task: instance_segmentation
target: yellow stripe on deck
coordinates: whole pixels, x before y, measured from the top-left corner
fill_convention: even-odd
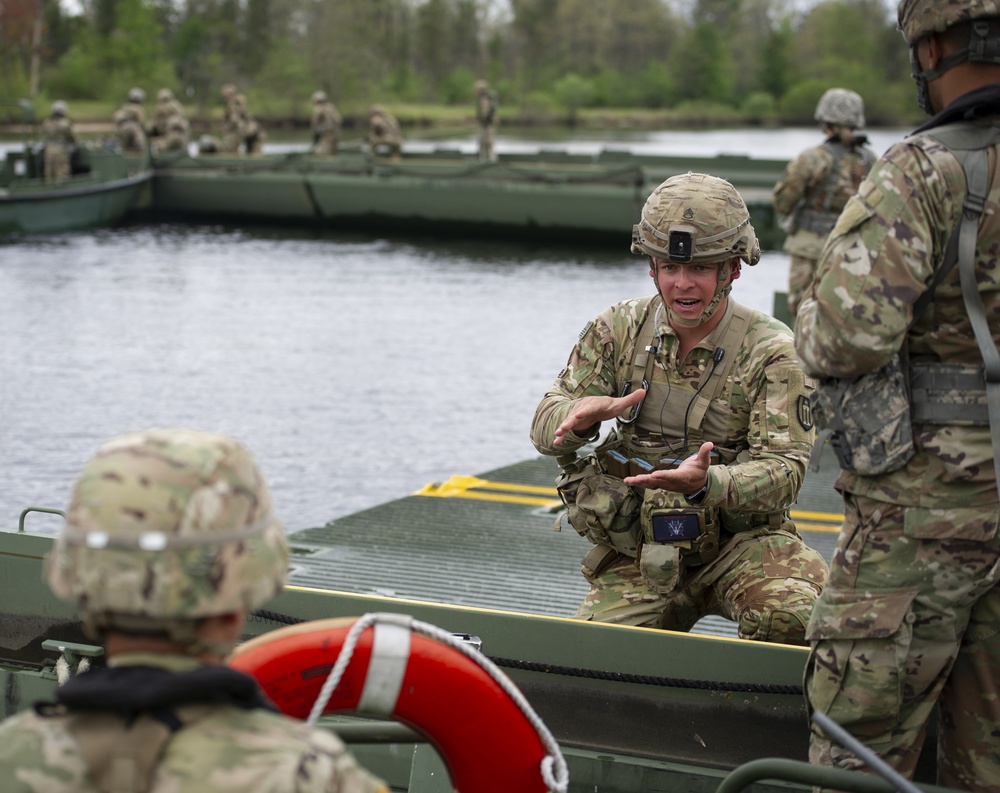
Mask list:
[[[514,503],[534,506],[557,507],[561,505],[554,487],[491,481],[472,476],[454,475],[446,481],[427,484],[412,495],[439,498],[460,498],[507,503]],[[802,510],[791,510],[791,516],[800,530],[838,533],[843,522],[843,514]]]

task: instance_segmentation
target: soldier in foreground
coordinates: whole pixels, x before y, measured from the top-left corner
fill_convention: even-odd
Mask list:
[[[801,486],[814,436],[806,407],[812,386],[795,357],[790,330],[776,319],[736,303],[729,293],[743,266],[757,264],[761,251],[745,203],[730,182],[702,174],[687,174],[666,179],[649,197],[633,230],[632,252],[646,257],[656,294],[615,304],[584,328],[567,364],[537,408],[530,436],[539,453],[557,456],[564,473],[557,482],[571,526],[596,545],[581,564],[591,590],[577,612],[578,618],[688,632],[702,616],[716,614],[735,621],[741,638],[792,644],[805,643],[805,626],[826,578],[826,561],[802,541],[787,513]],[[597,439],[603,421],[617,422],[593,453],[579,460],[575,450]]]
[[[802,304],[795,326],[796,346],[807,371],[822,378],[818,388],[819,426],[830,430],[842,469],[837,485],[845,500],[845,521],[826,585],[808,629],[813,648],[806,669],[806,692],[810,709],[827,714],[905,776],[912,777],[933,711],[938,710],[938,785],[977,791],[1000,791],[1000,548],[997,475],[1000,430],[997,340],[1000,336],[1000,280],[996,259],[1000,236],[1000,92],[1000,7],[987,0],[902,0],[897,21],[909,48],[920,105],[932,118],[882,156],[842,214],[825,247],[813,285]],[[852,769],[864,767],[856,756],[816,731],[811,738],[810,762]]]
[[[253,679],[224,665],[224,660],[239,638],[247,615],[282,589],[289,555],[282,526],[273,513],[268,488],[248,451],[232,438],[184,429],[128,434],[105,444],[84,468],[74,489],[65,524],[47,561],[47,581],[58,596],[79,606],[85,630],[104,644],[108,666],[77,674],[57,690],[55,703],[40,703],[0,724],[0,775],[5,793],[65,791],[131,793],[243,791],[350,793],[388,793],[388,787],[360,768],[337,737],[276,713]]]
[[[870,171],[875,158],[867,143],[867,137],[856,131],[865,127],[863,100],[857,93],[840,88],[831,88],[823,94],[816,107],[815,118],[820,124],[825,140],[822,144],[805,150],[789,164],[773,192],[773,204],[787,232],[783,248],[791,257],[788,303],[789,316],[793,322],[803,295],[811,282],[823,244],[849,198],[855,194],[860,184]]]

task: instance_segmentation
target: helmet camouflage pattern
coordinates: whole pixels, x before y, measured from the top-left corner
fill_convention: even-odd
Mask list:
[[[328,99],[327,94],[323,91],[319,90],[314,92],[312,96],[312,102],[317,103],[326,102]]]
[[[865,125],[864,104],[860,95],[852,91],[841,88],[831,88],[824,93],[817,104],[815,112],[815,120],[819,122],[844,126],[854,129],[862,129]]]
[[[174,99],[172,91],[168,88],[161,88],[158,92],[157,97],[159,102],[165,102]]]
[[[134,87],[128,91],[127,97],[128,101],[133,102],[140,103],[145,100],[145,93],[142,88]]]
[[[68,106],[66,102],[62,100],[56,100],[51,107],[51,113],[54,115],[59,115],[64,116],[68,115]]]
[[[897,11],[898,26],[908,44],[912,45],[929,34],[942,32],[948,28],[962,22],[982,18],[1000,17],[1000,0],[900,0]]]
[[[749,265],[755,265],[760,260],[760,247],[745,203],[735,187],[724,179],[700,173],[688,173],[671,177],[659,185],[649,196],[642,210],[640,222],[633,227],[632,252],[668,261],[701,263],[723,261],[738,256]]]
[[[247,449],[231,437],[182,428],[131,433],[107,442],[84,467],[73,489],[64,529],[59,534],[47,563],[47,581],[57,596],[76,604],[99,624],[140,626],[252,610],[280,592],[286,576],[289,555],[283,527],[274,516],[268,487]]]

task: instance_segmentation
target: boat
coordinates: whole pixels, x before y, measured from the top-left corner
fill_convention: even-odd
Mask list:
[[[74,151],[71,177],[48,183],[43,177],[43,146],[36,144],[27,144],[20,150],[8,151],[0,169],[0,237],[19,234],[50,233],[113,226],[122,222],[131,210],[138,206],[152,178],[150,158],[127,158],[114,149],[98,142],[92,145],[79,145]]]
[[[577,565],[588,544],[574,532],[552,531],[562,507],[552,484],[557,468],[552,458],[538,457],[480,474],[431,483],[414,494],[289,535],[293,558],[289,586],[248,622],[245,648],[312,621],[385,615],[434,626],[500,668],[556,742],[568,773],[568,791],[610,793],[667,792],[806,791],[814,784],[867,793],[883,793],[895,789],[889,782],[867,774],[808,766],[806,761],[808,721],[801,687],[807,649],[738,640],[731,624],[711,617],[689,634],[587,622],[569,618],[586,589]],[[4,717],[52,694],[55,685],[83,661],[98,662],[103,651],[84,636],[71,606],[55,599],[42,582],[43,558],[51,546],[52,533],[32,529],[62,513],[51,507],[25,507],[15,528],[0,531],[0,682],[5,692],[0,712]],[[452,790],[450,752],[490,744],[515,752],[500,721],[484,728],[454,713],[482,707],[475,698],[439,705],[449,717],[433,729],[449,730],[452,750],[417,719],[399,721],[326,711],[319,723],[341,734],[361,763],[388,781],[394,790],[427,793]],[[810,473],[793,514],[804,537],[829,559],[842,518],[840,499],[829,485],[837,469],[831,450],[825,449],[819,473]],[[933,750],[922,758],[917,780],[933,780]],[[329,670],[330,663],[301,670],[300,681]],[[484,789],[463,782],[459,793]]]
[[[320,157],[304,152],[247,156],[214,154],[169,154],[156,158],[151,202],[142,215],[151,220],[169,219],[297,224],[355,230],[359,228],[458,235],[536,237],[554,243],[601,243],[618,245],[635,222],[650,191],[670,175],[700,170],[728,179],[740,190],[749,208],[754,227],[764,249],[778,249],[784,236],[771,204],[771,191],[787,164],[785,160],[767,160],[738,155],[699,157],[639,155],[607,147],[592,155],[545,148],[535,153],[501,153],[495,162],[480,162],[474,155],[439,146],[426,151],[407,152],[400,158],[369,157],[360,148],[346,149],[335,157]]]

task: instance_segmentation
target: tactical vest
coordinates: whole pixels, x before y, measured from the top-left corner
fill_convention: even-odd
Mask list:
[[[821,147],[833,156],[833,163],[824,180],[812,193],[812,197],[819,197],[819,201],[811,201],[807,199],[804,206],[797,214],[795,220],[795,230],[805,230],[827,235],[832,231],[840,214],[849,198],[856,190],[860,181],[852,184],[850,194],[837,190],[842,175],[840,169],[843,158],[849,153],[857,151],[865,174],[870,170],[873,160],[872,153],[861,145],[856,149],[834,141],[826,141]]]
[[[676,585],[679,555],[689,565],[706,564],[718,555],[721,529],[731,533],[760,529],[777,530],[789,519],[785,510],[771,514],[736,512],[712,507],[702,508],[669,491],[629,487],[622,478],[677,467],[707,439],[716,442],[711,464],[729,464],[742,460],[748,452],[725,446],[715,440],[724,439],[729,417],[727,412],[724,426],[708,426],[706,419],[723,420],[708,413],[709,405],[722,395],[736,363],[754,312],[730,300],[720,328],[719,343],[693,395],[689,389],[651,387],[656,357],[662,342],[656,335],[657,311],[663,305],[659,296],[652,296],[640,310],[638,329],[628,363],[618,369],[622,397],[641,384],[647,396],[587,457],[578,460],[575,454],[557,458],[564,472],[555,483],[567,507],[567,517],[575,529],[598,546],[584,559],[583,568],[595,574],[606,560],[621,554],[639,560],[642,545],[670,545],[673,554],[670,580],[659,581],[655,571],[645,578],[653,588],[666,593]],[[650,547],[641,552],[645,560]]]
[[[900,352],[884,369],[852,379],[829,379],[822,381],[816,392],[817,421],[825,425],[818,436],[810,469],[817,470],[820,445],[829,437],[842,468],[863,475],[876,475],[901,469],[915,453],[912,437],[912,423],[990,427],[993,450],[1000,450],[1000,355],[994,342],[976,281],[975,258],[980,220],[990,188],[988,150],[1000,144],[1000,129],[994,126],[982,127],[959,121],[923,133],[944,145],[963,166],[967,187],[962,216],[947,245],[942,263],[927,290],[916,301],[907,334],[927,308],[938,285],[958,262],[963,299],[984,365],[978,366],[932,362],[909,363],[907,341]],[[879,426],[869,426],[873,417],[878,417],[889,401],[902,407],[887,426],[884,419],[876,421]],[[1000,489],[1000,457],[993,455],[997,485]]]

